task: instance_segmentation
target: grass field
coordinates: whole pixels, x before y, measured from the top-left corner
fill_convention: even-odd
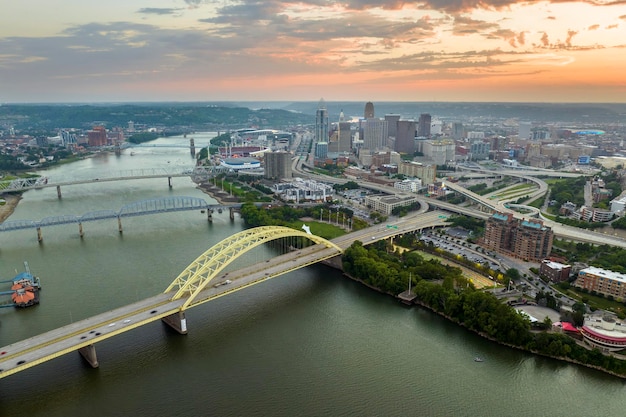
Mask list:
[[[444,258],[438,257],[434,255],[420,251],[416,251],[427,260],[435,259],[441,262],[442,264],[457,267],[461,269],[464,276],[468,278],[474,284],[475,288],[480,289],[482,288],[493,287],[495,283],[488,278],[480,274],[461,265],[455,263]]]

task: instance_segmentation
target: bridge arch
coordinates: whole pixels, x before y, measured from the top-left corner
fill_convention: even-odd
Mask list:
[[[175,292],[171,299],[175,300],[188,296],[187,300],[181,307],[181,311],[186,310],[200,292],[205,289],[212,279],[219,275],[223,268],[250,250],[266,242],[286,237],[303,237],[329,248],[335,248],[338,254],[342,253],[341,248],[326,239],[291,228],[279,226],[262,226],[239,232],[225,239],[211,247],[190,264],[167,288],[164,293]]]

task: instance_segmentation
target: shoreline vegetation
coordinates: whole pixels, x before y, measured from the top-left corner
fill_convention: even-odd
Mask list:
[[[467,285],[467,280],[454,273],[455,268],[446,267],[440,264],[436,266],[432,261],[419,261],[413,251],[413,258],[404,258],[412,252],[405,252],[401,255],[394,253],[388,253],[382,244],[376,247],[363,247],[361,242],[355,242],[344,254],[343,261],[344,275],[380,293],[391,296],[405,303],[398,295],[405,290],[408,277],[406,269],[412,269],[413,294],[417,296],[411,304],[427,309],[468,330],[484,338],[504,346],[549,358],[579,365],[605,373],[626,380],[626,361],[611,355],[606,355],[596,348],[591,349],[586,345],[564,334],[532,329],[529,321],[521,316],[511,307],[501,302],[494,296]],[[397,278],[404,278],[402,288],[398,288]],[[447,273],[443,270],[448,268],[452,270]]]

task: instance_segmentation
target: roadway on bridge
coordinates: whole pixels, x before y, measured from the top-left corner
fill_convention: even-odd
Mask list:
[[[0,348],[0,379],[74,351],[84,348],[151,322],[179,313],[186,299],[170,300],[174,292],[165,293],[76,322],[13,344]],[[213,280],[223,285],[208,287],[197,296],[191,306],[195,306],[232,293],[303,267],[337,255],[336,250],[322,245],[314,245],[269,259],[261,265],[256,264],[219,276]],[[387,225],[380,225],[341,236],[331,241],[344,250],[357,240],[367,244],[410,231],[444,225],[447,216],[445,212],[435,211],[422,214],[414,214]],[[226,279],[233,281],[225,285]]]

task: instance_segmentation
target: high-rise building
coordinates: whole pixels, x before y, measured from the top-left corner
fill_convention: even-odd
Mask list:
[[[61,129],[60,134],[62,141],[63,146],[69,146],[74,145],[77,143],[77,139],[75,134],[66,130],[62,130]]]
[[[388,128],[388,133],[389,137],[397,138],[397,124],[400,119],[401,115],[391,114],[387,114],[384,118],[387,122]]]
[[[88,146],[107,146],[107,136],[106,129],[102,126],[95,126],[92,130],[87,132],[88,134]]]
[[[485,248],[508,253],[519,258],[531,261],[540,261],[548,257],[552,249],[553,235],[551,228],[544,226],[542,221],[537,219],[522,220],[514,218],[512,214],[494,213],[487,221],[484,236],[482,240],[482,246]]]
[[[400,153],[404,153],[412,155],[415,151],[415,142],[416,126],[414,121],[408,120],[398,120],[397,123],[395,139],[395,146],[394,150]]]
[[[464,127],[462,123],[458,122],[454,122],[452,125],[452,135],[453,139],[458,140],[464,138]]]
[[[315,142],[327,142],[329,138],[329,123],[328,112],[324,100],[321,98],[316,112],[315,133]]]
[[[275,152],[266,152],[264,155],[264,177],[268,179],[273,179],[292,178],[292,172],[291,153],[284,151],[277,151]]]
[[[350,122],[343,122],[340,117],[337,126],[337,130],[331,139],[331,142],[328,143],[328,152],[337,152],[341,153],[345,152],[349,152],[352,147],[352,133],[350,125]]]
[[[410,161],[403,161],[398,166],[398,173],[410,177],[417,178],[421,179],[423,184],[430,184],[435,182],[436,176],[436,165],[426,165],[421,163]]]
[[[387,122],[383,120],[372,118],[364,120],[363,127],[363,147],[372,150],[381,149],[386,146],[388,137]]]
[[[328,142],[317,142],[315,145],[315,159],[318,160],[322,160],[322,161],[326,159],[328,155]]]
[[[531,137],[531,133],[532,123],[528,122],[520,122],[519,125],[519,130],[518,135],[519,139],[530,139]]]
[[[365,106],[364,114],[364,118],[366,119],[373,118],[375,117],[374,108],[374,106],[372,102],[367,102]]]
[[[424,113],[420,115],[418,122],[418,136],[425,137],[430,137],[431,133],[431,115],[427,113]]]

